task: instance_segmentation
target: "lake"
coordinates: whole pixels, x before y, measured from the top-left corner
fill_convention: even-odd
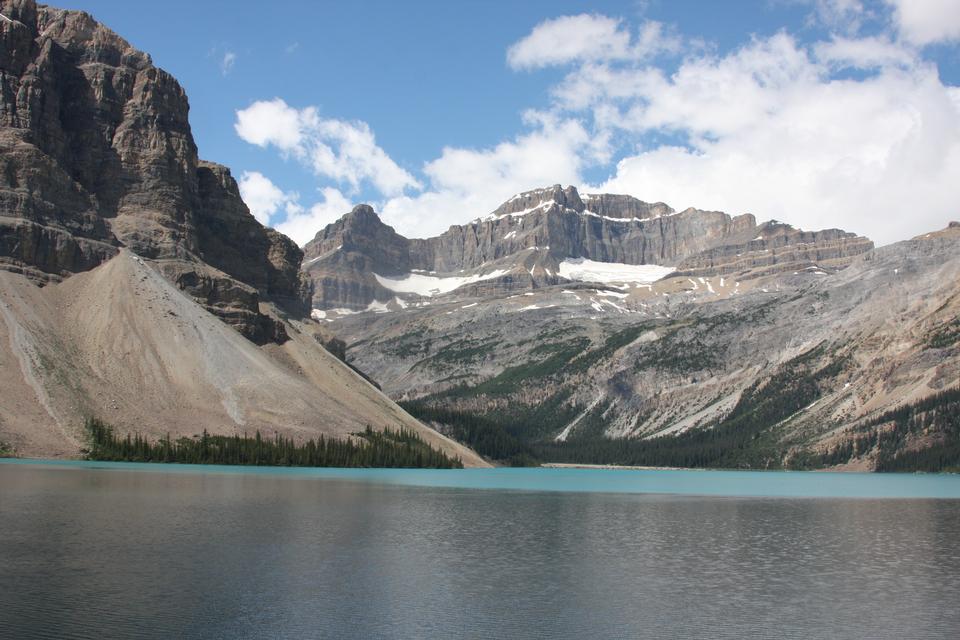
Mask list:
[[[0,461],[0,638],[29,638],[956,638],[960,619],[960,476],[684,471],[622,471],[567,469],[507,469],[462,471],[279,469],[109,463],[40,463]]]

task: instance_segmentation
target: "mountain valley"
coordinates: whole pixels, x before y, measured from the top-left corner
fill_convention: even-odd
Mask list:
[[[864,426],[889,411],[956,388],[960,375],[958,308],[960,304],[960,225],[877,249],[865,238],[837,230],[807,233],[777,222],[757,224],[752,217],[690,210],[678,214],[662,203],[651,205],[626,196],[579,196],[574,188],[555,187],[518,195],[490,216],[432,239],[405,241],[362,206],[318,234],[306,248],[305,272],[315,282],[314,316],[347,343],[347,358],[414,414],[471,443],[497,441],[487,453],[506,459],[589,463],[769,468],[819,466],[873,469],[892,456],[956,444],[956,398],[944,400],[939,412],[955,421],[946,429],[899,429],[890,420]],[[884,453],[862,436],[892,430],[899,434]],[[602,213],[564,209],[571,200],[604,203]],[[858,452],[837,458],[856,437],[863,441]],[[933,420],[939,410],[924,410],[920,419]]]
[[[430,238],[405,238],[364,203],[316,233],[303,247],[253,218],[228,167],[199,159],[184,89],[145,54],[83,12],[55,9],[27,0],[3,0],[0,4],[0,350],[0,450],[26,456],[74,457],[86,450],[85,420],[96,418],[147,438],[273,434],[302,442],[322,435],[350,440],[369,429],[406,429],[465,465],[560,463],[708,467],[939,470],[960,467],[960,223],[881,248],[864,236],[839,229],[802,230],[780,221],[643,201],[631,195],[588,193],[560,184],[516,194],[489,214]]]

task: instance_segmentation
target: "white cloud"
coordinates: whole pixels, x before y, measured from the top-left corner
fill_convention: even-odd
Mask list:
[[[221,71],[224,76],[228,75],[234,66],[237,58],[237,56],[234,52],[227,50],[223,56],[220,65]]]
[[[582,14],[546,20],[535,27],[530,34],[510,47],[507,52],[507,62],[513,69],[533,69],[579,61],[640,59],[664,51],[676,51],[679,46],[679,39],[665,32],[662,24],[654,21],[646,21],[640,29],[636,41],[621,20],[595,14]]]
[[[791,38],[782,34],[751,44],[722,58],[690,58],[671,76],[638,69],[631,85],[637,93],[619,104],[617,126],[640,134],[669,131],[686,135],[688,146],[661,146],[621,159],[613,176],[597,188],[605,191],[629,193],[647,200],[662,200],[678,207],[693,206],[736,213],[752,212],[761,219],[778,218],[808,229],[839,227],[863,233],[883,244],[943,226],[955,209],[957,197],[956,175],[960,175],[960,112],[955,101],[956,89],[943,86],[933,65],[901,66],[903,60],[875,42],[833,50],[827,59],[848,58],[882,66],[877,72],[861,80],[831,78],[829,66],[812,58]],[[610,96],[606,77],[595,90],[602,96]],[[881,50],[885,55],[864,55]]]
[[[724,135],[755,126],[757,113],[775,109],[781,92],[798,85],[815,81],[819,70],[811,66],[804,51],[798,49],[790,36],[782,33],[765,40],[758,40],[726,57],[718,58],[709,55],[688,58],[670,78],[660,69],[649,67],[612,68],[604,65],[585,65],[569,75],[555,92],[560,107],[570,110],[598,109],[606,126],[642,133],[652,130],[683,131],[699,137]]]
[[[238,184],[242,198],[256,219],[264,225],[269,225],[272,216],[290,203],[295,203],[299,196],[294,192],[284,192],[268,178],[259,172],[246,172],[242,173]]]
[[[285,192],[260,172],[244,172],[239,181],[240,194],[251,212],[261,224],[273,227],[291,238],[300,245],[304,244],[314,237],[317,232],[349,211],[353,206],[348,198],[335,188],[329,187],[320,190],[322,199],[306,209],[301,203],[299,193],[293,191]],[[277,219],[282,215],[282,220]]]
[[[317,175],[356,185],[361,176],[367,176],[383,197],[373,202],[386,222],[408,237],[423,237],[444,231],[449,226],[492,211],[504,200],[517,192],[556,183],[579,184],[583,165],[609,161],[609,140],[605,134],[592,135],[577,120],[560,118],[548,113],[530,111],[523,115],[530,132],[487,149],[445,148],[439,157],[425,164],[423,171],[429,181],[429,188],[416,195],[403,194],[403,187],[421,184],[396,166],[383,151],[373,144],[374,138],[366,124],[321,119],[314,108],[297,110],[278,99],[258,102],[237,113],[236,131],[244,140],[262,147],[272,146],[298,158]],[[323,226],[350,210],[353,206],[338,188],[323,189],[323,201],[305,209],[295,193],[285,193],[259,173],[245,173],[241,179],[241,193],[258,219],[273,219],[276,227],[299,243],[309,240]],[[286,210],[287,220],[278,223],[272,216]],[[321,141],[334,139],[340,142],[338,151]]]
[[[394,162],[385,151],[376,144],[374,134],[366,123],[321,118],[315,106],[297,110],[280,98],[255,102],[247,108],[236,112],[235,130],[243,140],[262,147],[274,146],[286,154],[292,155],[311,169],[317,176],[329,178],[349,185],[355,192],[364,182],[368,182],[385,195],[398,195],[408,188],[418,189],[422,186],[412,175]]]
[[[490,212],[515,193],[556,183],[577,184],[582,182],[582,168],[596,161],[608,161],[609,143],[605,136],[595,137],[576,120],[560,119],[540,112],[528,112],[525,117],[532,131],[513,140],[503,142],[489,149],[445,148],[439,158],[426,164],[425,173],[430,179],[431,189],[415,197],[398,197],[381,203],[383,219],[403,234],[413,237],[424,237],[442,232],[450,226]]]
[[[245,141],[261,147],[273,145],[285,152],[292,152],[299,149],[303,140],[301,119],[305,115],[311,115],[306,109],[304,113],[290,107],[280,98],[268,101],[257,101],[247,108],[236,112],[237,120],[234,126],[237,133]]]
[[[894,21],[902,37],[918,45],[924,45],[942,41],[960,40],[960,0],[885,0],[893,7]]]
[[[316,175],[328,176],[351,185],[356,190],[362,180],[368,180],[382,193],[389,195],[400,194],[407,188],[420,189],[421,185],[410,173],[398,166],[376,142],[374,134],[366,123],[317,118],[310,123],[311,141],[307,152]]]
[[[310,240],[327,225],[337,220],[344,214],[351,210],[353,204],[337,189],[329,187],[320,190],[324,198],[307,209],[302,208],[298,203],[287,203],[287,215],[285,220],[275,225],[276,229],[293,239],[297,244],[302,245]]]
[[[852,68],[869,69],[886,66],[911,66],[919,62],[916,51],[902,43],[894,42],[883,36],[857,38],[835,38],[828,42],[817,43],[814,48],[816,59],[836,68]]]

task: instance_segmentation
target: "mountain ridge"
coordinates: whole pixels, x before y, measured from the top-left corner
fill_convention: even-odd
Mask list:
[[[737,216],[691,208],[677,212],[664,203],[647,203],[628,195],[592,194],[581,196],[574,186],[555,186],[516,194],[489,215],[463,225],[452,225],[445,233],[426,239],[406,239],[382,221],[369,205],[360,205],[317,233],[304,247],[304,271],[314,284],[313,308],[359,310],[393,300],[395,292],[375,277],[406,277],[418,271],[440,278],[474,274],[485,281],[484,288],[506,291],[527,290],[571,281],[561,275],[561,264],[568,259],[627,265],[669,266],[686,276],[739,275],[745,280],[751,270],[774,273],[818,266],[822,268],[843,268],[852,257],[874,247],[868,239],[836,229],[808,233],[775,221],[758,224],[752,213]]]
[[[686,466],[805,467],[820,465],[859,469],[912,467],[895,461],[915,454],[930,459],[960,442],[960,433],[939,431],[913,432],[912,424],[938,424],[937,411],[952,411],[948,406],[923,410],[912,423],[871,422],[916,402],[927,402],[960,384],[960,225],[857,254],[841,269],[813,267],[791,271],[750,268],[747,279],[722,275],[692,276],[674,270],[647,283],[562,283],[521,291],[473,290],[432,297],[427,303],[323,316],[333,332],[346,341],[348,360],[374,374],[386,393],[448,433],[471,433],[464,425],[484,425],[519,443],[517,453],[554,461]],[[712,432],[718,433],[714,447],[703,444]]]

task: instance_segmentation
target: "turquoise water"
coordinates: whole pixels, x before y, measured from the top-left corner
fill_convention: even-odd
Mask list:
[[[396,485],[461,489],[688,495],[746,497],[873,498],[914,498],[960,499],[960,474],[892,474],[856,473],[753,471],[681,470],[628,470],[561,468],[510,468],[453,470],[383,469],[291,468],[109,462],[2,459],[0,464],[31,465],[84,469],[197,474],[235,474],[322,478]]]
[[[0,639],[250,639],[503,638],[527,640],[620,638],[740,640],[744,638],[887,640],[916,639],[955,640],[960,623],[960,480],[955,476],[553,469],[508,469],[455,471],[245,468],[15,460],[0,462]]]

